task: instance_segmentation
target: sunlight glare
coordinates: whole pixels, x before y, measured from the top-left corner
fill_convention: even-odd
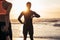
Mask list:
[[[26,4],[27,2],[31,2],[32,4],[31,10],[32,10],[38,13],[39,15],[40,13],[39,12],[40,10],[39,5],[37,0],[20,0],[16,1],[18,0],[12,0],[14,1],[10,0],[10,1],[13,5],[11,13],[11,15],[14,15],[10,17],[13,19],[15,18],[16,20],[22,11],[27,11],[26,8]]]
[[[17,19],[21,12],[23,11],[26,11],[26,4],[27,2],[31,2],[32,3],[31,10],[35,11],[37,14],[41,15],[42,18],[58,18],[59,17],[60,18],[60,16],[57,16],[60,15],[60,2],[57,1],[56,3],[54,0],[48,1],[48,0],[6,0],[12,3],[12,9],[10,14],[11,16],[10,17],[11,17],[11,19]],[[58,15],[55,15],[56,14],[58,13]],[[51,11],[54,10],[54,12]],[[58,12],[55,11],[57,10]],[[56,10],[55,10],[56,7]],[[54,13],[56,13],[54,14]],[[50,14],[52,14],[50,15]],[[50,10],[51,9],[51,10]],[[59,13],[58,12],[59,12]],[[55,16],[54,15],[55,15]],[[49,17],[48,17],[49,16]]]

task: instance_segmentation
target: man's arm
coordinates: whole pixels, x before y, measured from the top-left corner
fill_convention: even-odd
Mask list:
[[[33,15],[33,17],[37,17],[37,18],[41,16],[39,15],[38,14],[34,12]]]
[[[21,17],[24,15],[21,13],[18,18],[18,21],[23,24],[22,20],[21,22]]]

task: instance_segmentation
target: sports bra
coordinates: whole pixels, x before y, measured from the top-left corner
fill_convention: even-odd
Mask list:
[[[4,2],[0,1],[0,15],[2,15],[6,14],[6,10],[4,9],[2,5],[4,4],[2,3]]]

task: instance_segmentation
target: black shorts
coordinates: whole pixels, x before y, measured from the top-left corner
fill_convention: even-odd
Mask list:
[[[34,31],[33,33],[33,27],[29,27],[25,26],[23,28],[23,34],[26,35],[29,33],[29,35],[33,35]]]
[[[5,26],[5,22],[0,22],[0,32],[2,27],[3,28]]]
[[[2,32],[1,27],[2,29],[5,25],[5,22],[0,22],[0,40],[5,40],[6,34],[5,32]]]
[[[9,23],[9,25],[8,32],[2,32],[1,29],[2,28],[6,25],[5,22],[0,22],[0,40],[6,40],[6,36],[8,36],[9,35],[11,39],[12,40],[12,34],[11,23]]]

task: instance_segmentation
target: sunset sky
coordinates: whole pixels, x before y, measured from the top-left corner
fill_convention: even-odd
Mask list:
[[[60,0],[6,0],[12,3],[12,8],[10,14],[10,18],[13,19],[17,19],[21,12],[22,11],[24,10],[26,6],[26,2],[30,1],[32,4],[31,10],[32,10],[39,14],[40,16],[41,14],[41,18],[60,18]]]

